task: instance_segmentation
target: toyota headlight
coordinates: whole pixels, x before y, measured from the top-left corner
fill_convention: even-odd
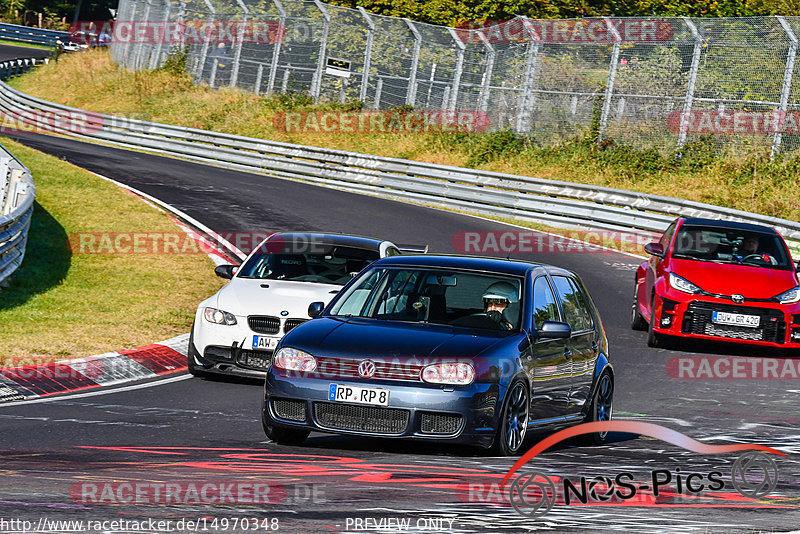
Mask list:
[[[280,349],[273,358],[273,366],[277,368],[291,371],[314,372],[317,367],[317,362],[314,356],[304,351],[288,347]]]
[[[669,283],[671,287],[679,291],[692,294],[701,292],[702,290],[700,287],[677,275],[673,273],[669,273]]]
[[[224,325],[236,325],[237,323],[235,316],[228,312],[214,308],[206,307],[204,311],[204,316],[207,321],[212,323]]]
[[[795,303],[800,301],[800,285],[773,297],[777,300],[782,304],[788,304]]]

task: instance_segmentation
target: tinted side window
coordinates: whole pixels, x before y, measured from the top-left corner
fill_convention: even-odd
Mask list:
[[[665,231],[662,236],[660,240],[665,252],[668,251],[670,243],[672,239],[673,234],[675,230],[676,224],[674,221]]]
[[[585,301],[580,291],[572,280],[563,276],[553,276],[553,280],[560,297],[560,301],[565,315],[566,322],[571,326],[573,331],[579,331],[591,329],[592,325],[590,313],[587,308]]]
[[[560,321],[558,309],[554,295],[546,277],[540,276],[534,281],[533,300],[533,318],[537,329],[540,328],[543,322],[548,320],[553,321]]]

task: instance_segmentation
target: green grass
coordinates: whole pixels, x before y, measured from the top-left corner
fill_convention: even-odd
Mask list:
[[[5,39],[0,39],[0,44],[7,45],[29,48],[48,50],[53,50],[55,48],[36,44],[17,41]]]
[[[234,89],[214,90],[206,86],[194,85],[182,72],[180,58],[174,58],[170,66],[152,71],[128,71],[113,64],[106,50],[95,50],[69,55],[12,81],[16,88],[38,97],[97,112],[132,116],[166,123],[302,144],[553,179],[592,184],[688,199],[794,220],[800,219],[800,157],[779,157],[770,162],[767,154],[744,156],[722,156],[717,153],[714,138],[700,139],[686,148],[683,157],[615,145],[612,138],[601,147],[594,142],[591,130],[581,137],[563,137],[556,143],[531,137],[519,138],[507,131],[477,134],[377,134],[287,133],[275,128],[273,120],[279,112],[287,110],[358,110],[361,103],[312,105],[308,97],[300,94],[280,95],[269,98]]]
[[[169,217],[130,193],[77,167],[4,138],[3,144],[31,169],[38,190],[24,262],[10,280],[10,285],[0,290],[0,339],[4,340],[1,367],[90,355],[152,343],[188,331],[197,303],[221,287],[221,281],[213,274],[213,262],[204,254],[84,254],[71,251],[69,237],[84,232],[133,232],[182,233]]]

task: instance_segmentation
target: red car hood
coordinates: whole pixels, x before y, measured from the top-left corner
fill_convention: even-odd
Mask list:
[[[721,264],[690,260],[672,259],[670,267],[671,272],[686,279],[708,292],[727,295],[740,294],[747,298],[769,298],[797,286],[798,282],[793,271],[750,266],[735,264]]]

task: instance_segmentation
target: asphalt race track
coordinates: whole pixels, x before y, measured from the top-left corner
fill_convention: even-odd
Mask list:
[[[731,480],[732,464],[739,453],[704,455],[636,434],[616,434],[608,445],[595,448],[568,441],[535,458],[522,472],[539,471],[554,480],[607,477],[630,471],[639,490],[635,498],[604,500],[599,490],[587,505],[559,501],[543,518],[528,518],[513,510],[497,485],[516,459],[488,457],[476,450],[426,443],[399,442],[314,434],[301,446],[281,446],[266,440],[259,419],[261,387],[257,382],[196,379],[183,374],[123,388],[55,397],[32,403],[0,404],[0,532],[86,531],[88,521],[121,520],[145,524],[97,525],[97,531],[265,531],[277,526],[285,532],[424,531],[455,532],[599,531],[678,532],[790,531],[800,524],[799,380],[683,380],[669,377],[666,362],[677,356],[757,356],[775,359],[779,354],[712,345],[665,350],[647,348],[645,332],[634,332],[627,326],[636,258],[612,252],[553,252],[513,256],[567,267],[581,274],[600,309],[610,342],[616,375],[615,418],[656,423],[711,444],[752,443],[778,448],[788,457],[775,457],[779,473],[777,488],[763,499],[747,498],[735,490]],[[454,253],[453,236],[464,231],[508,231],[508,226],[482,219],[299,183],[36,134],[11,136],[27,145],[129,185],[169,203],[219,232],[284,231],[334,231],[378,236],[400,243],[428,243],[432,252]],[[188,498],[192,484],[254,484],[269,492],[258,504]],[[694,492],[676,487],[677,479],[696,472],[703,476],[715,471],[722,473],[724,489]],[[188,491],[150,504],[133,504],[127,500],[136,483],[168,492],[169,483]],[[674,482],[656,497],[652,490],[653,470],[669,470]],[[51,521],[82,520],[84,524],[54,529]],[[1,523],[13,519],[31,521],[24,526]],[[531,446],[543,436],[532,436]]]

